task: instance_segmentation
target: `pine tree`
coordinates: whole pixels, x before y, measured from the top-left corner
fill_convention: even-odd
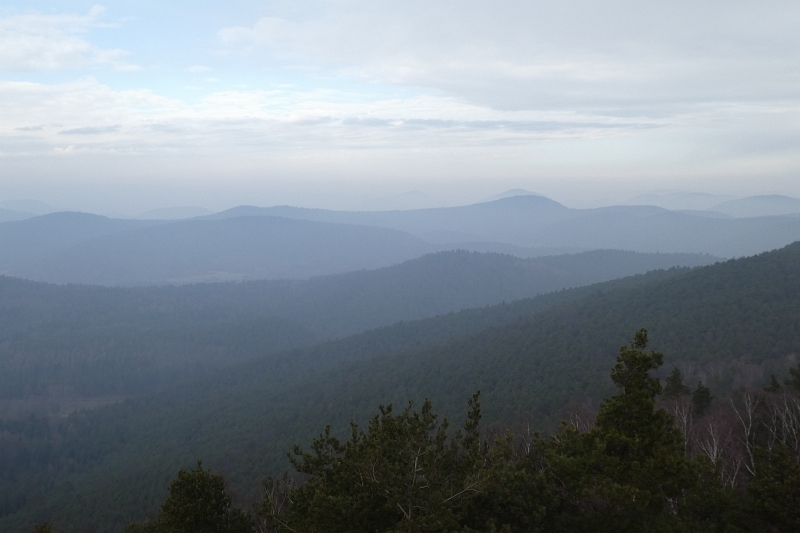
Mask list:
[[[795,532],[800,531],[800,463],[792,457],[785,446],[780,445],[769,451],[760,448],[756,448],[756,476],[747,484],[747,491],[751,497],[754,514],[764,522],[773,526],[775,531],[784,532]]]
[[[249,514],[232,507],[232,500],[225,490],[225,482],[223,477],[202,468],[202,462],[198,461],[196,468],[190,471],[180,470],[177,477],[171,482],[168,496],[161,508],[156,521],[133,525],[126,528],[127,533],[250,533],[253,525]]]
[[[351,437],[343,443],[332,435],[329,426],[312,444],[312,452],[303,452],[296,446],[290,460],[297,471],[310,477],[304,485],[288,488],[291,505],[287,508],[279,502],[285,501],[285,492],[269,490],[260,512],[266,527],[274,531],[301,531],[312,533],[410,531],[451,531],[459,529],[460,514],[471,498],[478,494],[484,481],[478,435],[480,405],[477,392],[469,401],[470,408],[464,428],[451,437],[446,419],[439,423],[430,401],[426,400],[417,412],[410,403],[401,413],[395,414],[391,405],[379,407],[380,414],[371,419],[366,432],[351,423]],[[264,486],[271,490],[280,484],[268,479]]]
[[[766,392],[778,392],[781,390],[781,386],[774,374],[771,374],[771,380],[769,385],[763,389]]]
[[[678,398],[690,394],[690,388],[683,384],[683,377],[677,366],[673,368],[671,374],[666,379],[666,386],[664,387],[662,395],[668,398]]]
[[[706,411],[713,401],[713,397],[710,392],[710,389],[703,385],[702,381],[699,381],[697,389],[692,393],[692,400],[694,411],[698,418],[703,417]]]
[[[800,364],[798,364],[797,368],[789,368],[790,378],[786,382],[786,386],[796,391],[800,391]]]
[[[550,529],[557,531],[615,532],[624,531],[670,531],[679,519],[674,516],[677,504],[694,481],[692,470],[684,454],[683,439],[666,410],[655,410],[655,398],[661,391],[659,380],[649,375],[649,371],[657,368],[664,362],[662,353],[645,351],[647,344],[646,329],[638,331],[630,345],[621,347],[611,378],[620,391],[601,405],[594,428],[584,434],[568,426],[554,439],[555,444],[548,461],[566,507],[559,512],[556,522]]]

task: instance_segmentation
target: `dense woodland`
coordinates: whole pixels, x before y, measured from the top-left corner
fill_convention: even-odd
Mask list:
[[[0,362],[3,366],[0,382],[0,416],[66,412],[82,400],[101,402],[158,390],[177,382],[198,378],[219,367],[387,325],[529,297],[567,287],[575,287],[677,265],[696,266],[713,262],[712,257],[687,254],[641,254],[611,250],[536,259],[522,259],[506,255],[462,252],[437,253],[391,267],[308,280],[202,284],[128,289],[70,285],[56,286],[0,276]]]
[[[0,527],[18,531],[47,520],[67,531],[119,531],[133,522],[156,518],[171,479],[180,468],[190,469],[200,457],[213,472],[225,474],[235,501],[246,508],[262,499],[261,479],[287,469],[285,452],[295,444],[307,442],[329,423],[334,434],[346,434],[349,419],[365,425],[378,404],[404,405],[410,398],[428,398],[458,426],[464,423],[460,405],[476,388],[482,391],[484,433],[501,434],[508,427],[516,437],[514,447],[531,429],[558,436],[560,419],[569,419],[583,429],[603,397],[613,394],[613,384],[607,377],[619,347],[638,328],[647,325],[653,348],[665,353],[668,368],[678,367],[691,391],[706,389],[711,397],[707,412],[715,413],[749,390],[752,395],[772,385],[771,374],[782,388],[799,352],[800,244],[778,251],[692,270],[658,273],[415,322],[406,322],[320,345],[238,364],[161,393],[86,412],[76,412],[55,425],[31,418],[24,427],[3,432],[4,514]],[[671,372],[654,369],[655,375],[665,381]],[[722,417],[729,422],[737,415],[729,413]],[[486,526],[470,521],[474,529]]]
[[[647,350],[647,332],[640,329],[628,346],[622,346],[610,376],[618,392],[603,401],[596,413],[566,420],[550,438],[530,433],[515,436],[511,431],[482,433],[479,393],[473,394],[463,428],[453,433],[446,418],[440,422],[428,399],[416,410],[412,403],[399,413],[384,405],[363,430],[353,422],[349,438],[341,441],[327,427],[306,452],[296,445],[290,457],[296,475],[265,479],[263,500],[250,511],[233,507],[222,477],[204,470],[200,462],[193,471],[182,470],[170,485],[168,497],[153,520],[128,526],[125,533],[210,531],[240,533],[251,531],[291,532],[484,531],[556,532],[683,531],[701,532],[796,531],[800,526],[800,368],[792,369],[784,389],[774,377],[763,392],[740,391],[727,405],[710,412],[711,395],[700,383],[692,395],[676,366],[663,385],[648,373],[663,365],[664,354]]]

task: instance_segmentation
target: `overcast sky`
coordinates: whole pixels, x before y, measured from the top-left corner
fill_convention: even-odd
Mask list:
[[[645,191],[691,190],[723,194],[777,193],[800,196],[800,1],[600,1],[472,0],[152,1],[105,2],[6,0],[0,8],[0,199],[34,198],[76,209],[124,213],[170,205],[201,205],[215,209],[243,203],[347,206],[343,198],[386,196],[417,189],[444,203],[468,202],[515,187],[538,191],[568,204],[587,205],[620,201]]]

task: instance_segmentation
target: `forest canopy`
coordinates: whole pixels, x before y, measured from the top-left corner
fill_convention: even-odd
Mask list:
[[[417,410],[411,402],[399,413],[390,405],[381,407],[364,430],[352,422],[350,436],[343,442],[333,435],[329,425],[311,444],[310,452],[295,446],[290,456],[296,475],[265,479],[263,500],[252,513],[232,508],[221,478],[203,470],[200,462],[193,472],[182,470],[170,486],[170,493],[155,521],[129,526],[126,533],[243,532],[247,531],[294,532],[518,532],[765,531],[796,532],[800,526],[800,469],[797,433],[772,441],[760,427],[757,435],[745,435],[752,457],[740,457],[747,471],[730,478],[725,468],[731,456],[715,456],[697,444],[691,430],[676,425],[675,403],[689,392],[678,388],[682,383],[678,373],[669,375],[673,392],[663,390],[660,380],[650,374],[663,364],[664,354],[647,350],[647,331],[639,330],[627,346],[622,346],[610,376],[618,392],[604,400],[589,426],[566,422],[550,438],[538,435],[514,436],[510,431],[487,433],[480,430],[481,408],[479,391],[468,400],[469,409],[463,427],[453,432],[447,419],[440,420],[428,399]],[[800,415],[800,395],[783,396],[785,402],[794,402],[793,415]],[[694,413],[709,426],[719,421]],[[759,397],[767,406],[775,397]]]

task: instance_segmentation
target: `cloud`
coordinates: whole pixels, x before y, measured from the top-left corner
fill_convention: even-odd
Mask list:
[[[795,1],[737,2],[722,1],[696,2],[685,0],[657,3],[634,0],[572,0],[565,1],[499,0],[495,2],[440,1],[372,2],[365,0],[329,0],[309,3],[308,10],[291,16],[275,15],[261,18],[252,25],[223,28],[217,38],[226,50],[304,69],[315,69],[369,82],[424,88],[500,109],[595,108],[656,115],[699,103],[795,99],[800,78],[800,33],[796,31],[800,5]]]
[[[254,175],[365,177],[379,179],[427,176],[436,180],[482,175],[615,177],[630,176],[789,176],[800,172],[800,102],[788,98],[724,100],[716,99],[632,100],[625,106],[605,100],[578,99],[582,104],[506,106],[446,90],[390,90],[371,84],[344,89],[309,89],[277,84],[268,89],[221,89],[184,99],[163,96],[150,89],[116,90],[92,78],[56,84],[0,81],[0,148],[5,164],[42,168],[59,177],[62,165],[93,161],[97,177],[106,176],[109,164],[122,173],[136,157],[142,173],[169,177],[174,175],[237,176],[239,172]],[[612,69],[602,69],[591,80],[616,76]],[[556,76],[561,74],[539,69],[524,76]]]
[[[59,132],[60,135],[96,135],[106,133],[112,133],[117,131],[120,129],[119,125],[114,125],[112,126],[94,127],[88,126],[90,127],[72,128],[74,129],[64,130]]]
[[[69,136],[74,149],[118,150],[147,152],[179,149],[187,153],[222,150],[256,153],[263,150],[404,149],[422,146],[429,147],[522,145],[538,140],[623,135],[644,129],[669,127],[667,123],[656,120],[624,119],[572,113],[503,111],[463,102],[451,97],[427,95],[380,98],[365,102],[351,94],[329,90],[298,91],[293,89],[255,90],[221,90],[198,98],[191,103],[161,96],[149,90],[114,90],[90,77],[73,83],[47,84],[24,82],[0,82],[0,142],[4,152],[13,153],[15,149],[29,153],[36,145],[43,154],[60,145],[64,136]],[[24,143],[19,140],[20,131],[26,134]],[[51,123],[52,127],[30,125]]]
[[[208,72],[212,70],[210,67],[202,65],[195,65],[185,69],[186,72],[189,73],[195,74]]]
[[[660,137],[684,137],[691,153],[694,138],[706,136],[706,151],[710,158],[714,149],[741,152],[751,136],[770,138],[770,143],[752,144],[751,155],[778,150],[791,150],[799,133],[800,105],[771,106],[767,105],[703,105],[676,115],[653,117],[631,113],[627,116],[593,110],[500,110],[445,95],[424,95],[363,99],[342,91],[281,89],[265,90],[222,90],[201,96],[189,103],[173,98],[166,98],[148,90],[115,90],[90,78],[71,83],[44,84],[25,82],[0,82],[0,148],[6,154],[38,151],[44,154],[63,144],[64,136],[70,136],[69,143],[78,149],[148,153],[176,150],[187,154],[225,152],[221,157],[256,157],[263,152],[287,150],[299,153],[338,150],[448,150],[454,148],[531,147],[545,142],[564,141],[588,143],[635,139],[641,144],[654,143]]]
[[[39,71],[77,69],[93,66],[101,66],[110,67],[118,71],[139,70],[139,66],[126,62],[128,52],[118,49],[101,49],[90,44],[84,37],[91,28],[101,26],[99,21],[105,10],[102,6],[96,5],[85,15],[66,14],[48,15],[37,13],[0,17],[0,70],[15,71]]]

